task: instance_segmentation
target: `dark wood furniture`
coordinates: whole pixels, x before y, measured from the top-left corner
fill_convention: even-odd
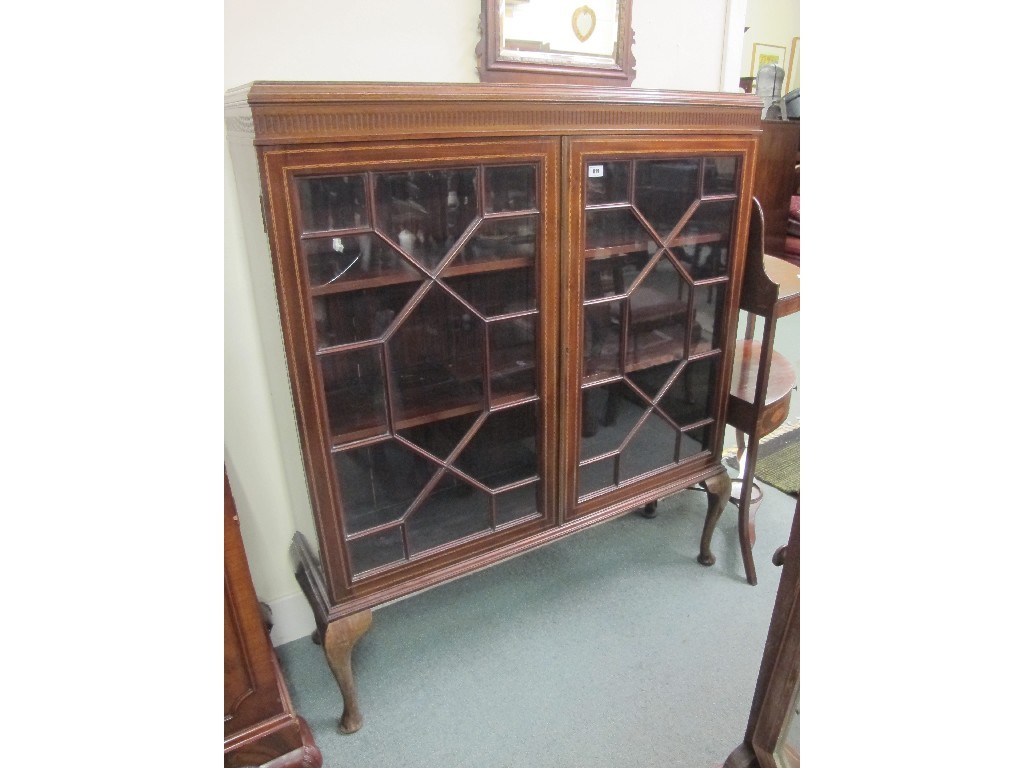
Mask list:
[[[793,747],[788,737],[798,700],[800,683],[800,505],[798,500],[788,544],[776,552],[772,561],[783,569],[743,742],[730,754],[722,768],[800,768],[799,751]]]
[[[765,252],[785,258],[787,229],[789,217],[791,198],[799,193],[800,133],[800,124],[798,120],[763,120],[758,153],[753,194],[761,203],[764,213]]]
[[[324,648],[346,700],[340,730],[350,732],[361,724],[350,663],[351,648],[370,625],[372,607],[469,573],[701,483],[709,490],[709,521],[720,515],[731,488],[721,457],[760,116],[757,97],[573,86],[256,83],[228,92],[226,116],[231,152],[254,255],[270,252],[317,541],[297,532],[292,546],[299,581],[310,601]]]
[[[796,384],[796,372],[788,360],[773,348],[777,320],[800,310],[799,268],[764,252],[764,219],[759,202],[755,197],[751,214],[747,261],[740,301],[740,308],[748,313],[744,339],[736,346],[726,421],[735,428],[738,448],[737,458],[740,463],[739,493],[735,498],[739,512],[739,534],[745,573],[749,584],[756,585],[757,581],[752,552],[755,536],[753,493],[755,489],[754,476],[760,439],[782,426],[789,414],[791,394]],[[764,318],[761,340],[754,339],[757,316]],[[744,434],[749,436],[749,449],[745,445]],[[706,528],[705,535],[710,536],[712,528]],[[714,563],[713,554],[707,564]]]
[[[224,689],[225,694],[224,749],[226,768],[261,766],[265,768],[321,768],[322,758],[305,721],[295,713],[275,655],[251,579],[240,531],[234,499],[225,472],[224,485],[224,544],[225,596],[224,609],[225,631],[224,656],[225,660]]]

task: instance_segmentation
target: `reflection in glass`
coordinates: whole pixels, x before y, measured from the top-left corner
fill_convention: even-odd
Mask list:
[[[726,284],[721,283],[695,287],[694,325],[691,340],[691,356],[707,353],[713,349],[721,347],[718,337],[718,323],[722,313]]]
[[[357,439],[383,433],[387,427],[380,347],[373,347],[321,356],[320,363],[330,432],[334,437],[348,440]]]
[[[359,574],[392,563],[405,560],[405,556],[400,527],[389,530],[347,542],[353,572]]]
[[[518,519],[538,517],[540,513],[539,482],[536,482],[497,494],[495,498],[495,517],[496,525],[500,526]]]
[[[667,257],[662,257],[630,297],[630,316],[628,336],[627,367],[647,366],[683,358],[685,354],[685,337],[690,325],[688,317],[691,289],[680,273]]]
[[[363,175],[324,177],[299,180],[298,187],[302,217],[303,232],[324,231],[367,226],[369,222],[367,212],[365,180]]]
[[[537,206],[536,169],[532,164],[522,166],[495,166],[485,168],[485,184],[486,194],[485,209],[487,213],[524,210],[535,210]]]
[[[703,194],[706,196],[720,194],[731,194],[737,192],[737,187],[739,164],[739,159],[735,156],[716,156],[705,158],[705,173]]]
[[[616,451],[621,447],[629,433],[641,419],[649,405],[621,381],[594,387],[587,387],[581,391],[581,429],[580,456],[581,460]]]
[[[653,253],[657,245],[648,231],[640,222],[630,208],[617,208],[613,209],[600,209],[586,212],[586,225],[585,246],[587,250],[606,249],[617,252],[635,251]]]
[[[483,321],[435,284],[397,329],[387,343],[394,391],[393,412],[397,423],[454,408],[471,409],[484,406],[483,388],[485,335]]]
[[[677,431],[656,412],[652,412],[644,420],[622,451],[620,459],[620,484],[648,472],[671,465],[675,462]]]
[[[681,247],[674,248],[673,252],[695,280],[724,276],[728,273],[729,253],[729,245],[736,200],[714,200],[702,202],[693,216],[683,229],[681,234],[692,241]]]
[[[521,406],[490,413],[481,427],[454,462],[456,467],[493,490],[521,480],[537,476],[537,430],[538,408],[536,402]]]
[[[636,165],[636,206],[640,212],[663,238],[668,236],[700,194],[700,160],[696,158],[685,159],[638,161]]]
[[[476,168],[421,171],[381,174],[376,177],[377,193],[376,227],[385,234],[407,254],[429,270],[437,265],[477,216]]]
[[[446,461],[459,442],[464,438],[479,417],[478,411],[445,419],[441,419],[409,427],[398,431],[399,435],[436,457],[441,461]]]
[[[580,466],[578,471],[577,496],[581,498],[586,495],[601,490],[614,488],[614,474],[615,458],[613,457],[588,464]]]
[[[447,275],[464,271],[468,264],[472,269],[491,262],[515,260],[532,264],[536,261],[538,215],[527,215],[519,217],[495,219],[483,221],[468,242],[459,252],[442,274]]]
[[[328,286],[347,287],[368,280],[390,282],[418,279],[421,273],[376,234],[366,233],[354,235],[303,241],[302,248],[307,260],[310,285],[315,288]]]
[[[532,265],[528,267],[449,277],[445,275],[444,282],[465,301],[485,317],[493,317],[537,309],[537,294],[535,270]]]
[[[500,35],[500,51],[502,58],[540,63],[578,65],[590,62],[613,61],[618,38],[619,9],[617,0],[589,0],[585,6],[574,0],[503,0],[499,3]]]
[[[583,360],[585,377],[601,377],[619,374],[621,369],[621,354],[620,331],[623,301],[615,301],[584,306]]]
[[[696,455],[704,450],[708,450],[710,446],[711,432],[711,425],[706,425],[701,427],[695,428],[682,433],[680,445],[680,461],[683,461],[692,456]]]
[[[490,348],[491,385],[492,393],[496,398],[515,395],[522,396],[535,394],[537,390],[536,365],[536,334],[537,314],[496,321],[488,325]]]
[[[448,544],[470,535],[491,529],[491,496],[465,482],[450,472],[447,472],[420,508],[412,513],[406,523],[411,554],[416,554],[444,544]]]
[[[608,162],[606,163],[588,163],[586,167],[586,206],[594,205],[620,203],[628,203],[630,167],[628,162]]]
[[[658,403],[659,407],[673,420],[678,427],[685,427],[712,416],[713,401],[717,378],[718,356],[688,361],[684,367],[682,373],[676,378]]]
[[[375,290],[366,289],[313,297],[313,312],[317,335],[317,349],[382,337],[419,287],[420,283],[406,283],[382,287]]]
[[[435,464],[394,440],[389,439],[366,447],[337,452],[333,456],[341,493],[346,533],[353,534],[378,526],[399,521],[409,506],[438,469]]]

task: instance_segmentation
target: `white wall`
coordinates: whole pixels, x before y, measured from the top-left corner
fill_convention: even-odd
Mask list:
[[[760,43],[779,46],[786,48],[785,67],[789,73],[789,66],[793,53],[793,39],[800,36],[800,0],[748,0],[746,12],[746,24],[749,28],[743,37],[741,60],[742,76],[752,75],[751,67],[754,43]],[[789,91],[799,87],[799,56],[788,87]]]
[[[287,376],[272,288],[266,283],[265,256],[257,247],[246,249],[230,157],[225,160],[225,425],[225,461],[238,508],[243,536],[257,593],[275,609],[274,643],[286,642],[311,629],[311,618],[294,579],[288,553],[293,530],[308,528],[309,507],[288,391]],[[256,80],[331,80],[477,82],[475,49],[478,42],[479,0],[342,2],[335,0],[225,0],[224,89]],[[741,67],[742,29],[747,0],[634,0],[636,78],[633,87],[693,90],[736,90]]]

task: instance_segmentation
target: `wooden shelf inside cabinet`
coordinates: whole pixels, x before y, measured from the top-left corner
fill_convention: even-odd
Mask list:
[[[324,296],[355,291],[376,289],[395,285],[419,283],[426,279],[424,275],[415,272],[411,270],[381,270],[342,281],[317,285],[310,288],[310,296]],[[535,262],[533,258],[522,256],[503,259],[499,258],[479,263],[466,263],[456,262],[447,267],[439,276],[442,279],[459,276],[479,274],[528,268],[534,266]]]
[[[648,241],[587,248],[584,253],[588,260],[599,260],[619,256],[632,254],[641,251],[646,253],[648,248]],[[706,234],[689,235],[678,237],[670,241],[667,246],[671,248],[698,245],[712,244],[724,242],[725,238],[719,233],[704,233]]]

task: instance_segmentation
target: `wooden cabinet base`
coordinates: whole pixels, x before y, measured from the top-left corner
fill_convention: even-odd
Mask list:
[[[258,766],[262,768],[321,768],[323,762],[321,752],[315,743],[307,723],[300,716],[283,716],[280,721],[265,723],[241,742],[232,747],[225,746],[225,768],[248,768]]]

